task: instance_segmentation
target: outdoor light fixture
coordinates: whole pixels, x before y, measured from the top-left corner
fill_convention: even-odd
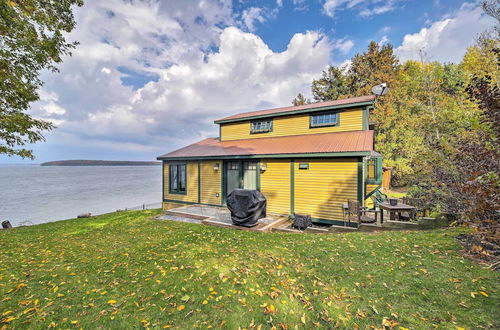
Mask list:
[[[260,168],[262,172],[266,171],[267,167],[267,161],[266,163],[262,163],[260,167]]]
[[[215,163],[214,166],[214,171],[218,171],[219,169],[219,163]]]

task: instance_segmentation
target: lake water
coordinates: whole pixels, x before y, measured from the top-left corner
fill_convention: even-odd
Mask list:
[[[85,213],[100,214],[141,205],[156,203],[155,207],[160,207],[162,181],[161,166],[45,166],[23,165],[0,165],[0,221],[9,220],[13,226],[35,224],[71,218],[75,218],[79,214]]]

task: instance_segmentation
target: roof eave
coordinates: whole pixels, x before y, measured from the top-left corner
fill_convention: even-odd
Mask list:
[[[374,102],[372,99],[371,101],[367,101],[359,102],[337,105],[324,106],[320,107],[310,108],[299,110],[293,110],[267,114],[250,116],[231,119],[222,119],[213,121],[215,124],[219,124],[250,120],[264,118],[283,116],[294,114],[308,113],[313,112],[325,110],[343,109],[366,106],[373,106]]]
[[[333,157],[362,157],[371,155],[371,150],[369,151],[359,151],[337,152],[311,153],[297,153],[275,154],[261,154],[239,155],[228,155],[206,156],[173,157],[165,157],[161,156],[157,157],[157,160],[176,161],[184,160],[219,159],[242,159],[265,158],[310,158]]]

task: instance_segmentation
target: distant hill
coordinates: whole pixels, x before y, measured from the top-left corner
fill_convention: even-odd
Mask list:
[[[40,166],[150,166],[161,165],[161,162],[153,161],[116,161],[94,160],[61,160],[59,161],[54,161],[42,163],[41,162]]]

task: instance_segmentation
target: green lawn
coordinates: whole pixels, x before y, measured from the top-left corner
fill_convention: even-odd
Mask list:
[[[282,328],[339,327],[380,328],[392,326],[396,329],[463,328],[499,328],[499,273],[484,269],[459,255],[459,246],[453,236],[464,230],[451,229],[422,232],[355,233],[332,235],[306,235],[244,232],[193,224],[150,220],[160,210],[116,213],[84,219],[76,219],[0,232],[0,328],[138,328],[142,327],[217,328]]]

